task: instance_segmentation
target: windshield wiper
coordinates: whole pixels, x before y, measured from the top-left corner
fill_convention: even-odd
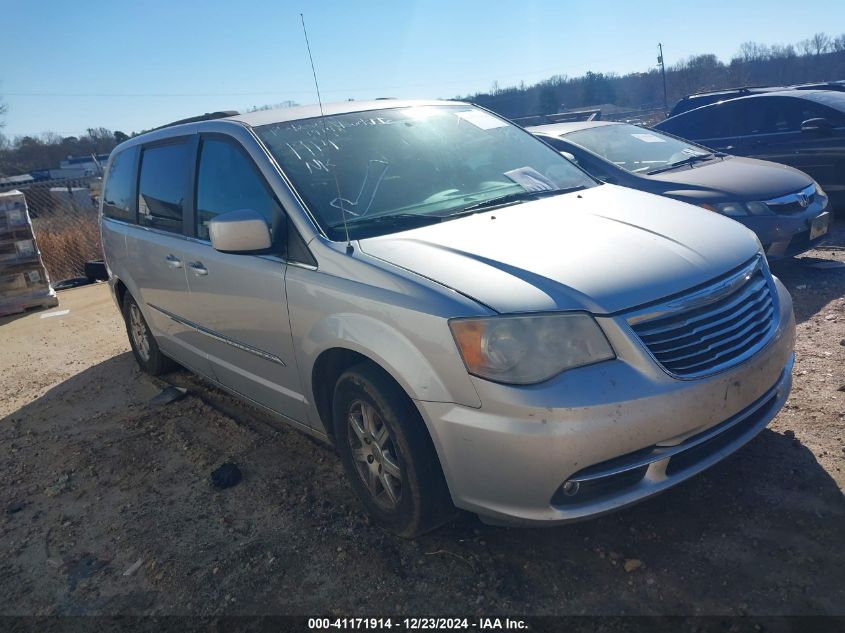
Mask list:
[[[568,193],[585,189],[585,186],[581,185],[573,187],[549,190],[529,191],[525,191],[517,192],[496,197],[468,205],[461,210],[446,217],[451,217],[475,212],[481,210],[504,206],[530,200],[535,200],[545,197]]]
[[[407,213],[402,214],[384,215],[369,217],[360,217],[347,220],[346,225],[350,227],[375,226],[423,226],[428,224],[439,223],[443,217],[437,216]],[[330,229],[339,229],[344,227],[344,221],[330,225]]]
[[[691,165],[695,163],[713,158],[726,156],[725,154],[719,153],[708,153],[704,154],[700,154],[694,155],[680,161],[677,161],[663,167],[657,168],[646,172],[647,175],[655,174],[664,172],[686,165]]]

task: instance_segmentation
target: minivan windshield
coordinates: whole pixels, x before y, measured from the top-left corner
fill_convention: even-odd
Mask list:
[[[563,138],[600,156],[626,170],[635,173],[648,173],[678,165],[693,162],[689,159],[704,158],[710,156],[712,152],[698,145],[652,130],[628,124],[610,124],[579,130],[566,134]]]
[[[467,105],[435,105],[389,108],[275,123],[257,127],[256,131],[291,182],[326,235],[336,242],[345,239],[344,216],[351,239],[395,232],[442,221],[478,211],[594,186],[598,183],[546,145],[518,127],[483,110]]]

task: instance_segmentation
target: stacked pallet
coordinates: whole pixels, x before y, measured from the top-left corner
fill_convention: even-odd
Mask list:
[[[36,243],[24,195],[20,191],[14,190],[0,194],[0,316],[21,312],[34,307],[50,307],[58,304],[56,295],[51,286]]]

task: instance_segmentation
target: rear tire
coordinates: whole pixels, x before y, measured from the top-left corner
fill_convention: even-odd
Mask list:
[[[333,417],[336,445],[352,487],[371,516],[380,524],[402,537],[413,538],[438,527],[456,515],[435,449],[421,416],[411,400],[383,369],[369,363],[363,363],[354,366],[341,375],[335,386],[333,404]]]
[[[156,376],[171,372],[179,367],[176,363],[162,354],[137,303],[127,291],[123,301],[123,315],[132,351],[141,370],[152,376]]]

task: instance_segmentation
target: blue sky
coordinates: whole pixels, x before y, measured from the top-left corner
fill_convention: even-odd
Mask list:
[[[3,27],[0,60],[0,95],[9,107],[3,132],[8,136],[52,131],[64,135],[79,134],[88,127],[101,126],[129,133],[207,111],[246,108],[290,100],[305,104],[316,101],[299,15],[304,12],[324,101],[385,96],[430,98],[463,95],[489,89],[494,80],[503,87],[524,81],[530,84],[554,74],[576,76],[588,70],[623,73],[654,67],[657,41],[663,42],[668,65],[692,54],[712,52],[727,61],[743,41],[792,44],[821,30],[835,36],[845,31],[845,2],[764,0],[677,2],[486,1],[438,0],[348,1],[308,0],[244,1],[114,0],[108,1],[0,0]]]

